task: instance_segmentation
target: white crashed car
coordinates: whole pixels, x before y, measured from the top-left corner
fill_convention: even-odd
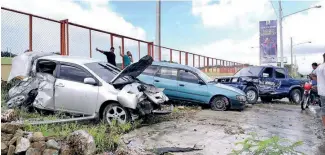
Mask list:
[[[89,58],[83,58],[33,52],[21,54],[13,59],[13,64],[11,73],[8,80],[10,81],[13,77],[22,76],[26,78],[9,90],[9,99],[7,102],[8,107],[12,108],[17,107],[30,107],[43,110],[56,111],[60,111],[87,116],[91,116],[102,119],[110,124],[114,120],[121,124],[137,118],[137,117],[149,114],[169,114],[173,109],[163,110],[162,106],[168,99],[164,94],[162,89],[140,82],[136,77],[142,73],[154,60],[149,56],[145,56],[137,62],[127,67],[122,71],[114,66]]]

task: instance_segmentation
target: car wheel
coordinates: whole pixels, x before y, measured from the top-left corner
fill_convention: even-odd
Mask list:
[[[115,123],[124,124],[130,121],[130,115],[128,110],[127,110],[119,104],[115,103],[113,103],[106,106],[103,112],[103,118],[105,122],[111,125],[112,125],[115,120],[117,122]]]
[[[223,111],[227,110],[229,106],[229,102],[227,98],[223,96],[217,96],[213,98],[210,104],[211,104],[211,109],[217,111]]]
[[[290,97],[293,103],[298,104],[302,103],[301,102],[301,91],[297,89],[295,89],[290,92]]]
[[[7,103],[8,108],[11,108],[20,107],[20,106],[25,104],[25,103],[28,99],[28,95],[24,94],[21,94],[14,96],[9,99],[6,103]]]
[[[245,92],[247,96],[247,102],[250,104],[255,104],[257,102],[258,98],[258,92],[256,88],[252,86],[248,86],[245,90]]]
[[[262,102],[267,103],[272,101],[272,98],[270,97],[260,97]]]

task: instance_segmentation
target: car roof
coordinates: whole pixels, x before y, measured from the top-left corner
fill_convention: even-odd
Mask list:
[[[98,62],[104,62],[102,61],[97,59],[91,58],[80,57],[74,56],[70,56],[56,55],[53,55],[49,56],[45,56],[40,58],[40,59],[44,59],[49,60],[62,62],[73,63],[77,64],[82,65],[89,63]]]
[[[199,70],[199,69],[189,66],[180,64],[173,63],[167,62],[159,62],[155,61],[151,64],[154,65],[166,67],[168,67],[180,69],[184,69],[189,70],[195,72]]]

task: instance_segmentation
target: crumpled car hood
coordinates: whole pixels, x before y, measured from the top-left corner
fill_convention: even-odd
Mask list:
[[[134,63],[129,66],[128,66],[123,70],[116,76],[112,79],[110,83],[114,83],[117,79],[127,76],[131,76],[129,77],[135,78],[141,74],[144,70],[152,64],[153,60],[153,58],[151,56],[147,55],[143,57],[138,61],[139,62]]]
[[[246,95],[243,91],[237,88],[223,84],[219,83],[218,83],[214,85],[218,86],[217,87],[232,91],[237,93],[241,95]]]

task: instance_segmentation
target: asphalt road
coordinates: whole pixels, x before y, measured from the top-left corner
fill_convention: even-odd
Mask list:
[[[159,123],[137,129],[123,136],[123,141],[126,142],[128,147],[139,152],[142,150],[155,149],[163,147],[191,147],[195,146],[203,149],[203,150],[184,153],[173,153],[175,154],[194,155],[202,154],[206,155],[223,154],[229,154],[234,149],[238,149],[241,147],[234,143],[242,141],[247,137],[249,133],[255,133],[262,139],[276,135],[282,138],[288,139],[291,141],[303,141],[303,145],[298,147],[297,150],[309,155],[314,154],[325,154],[325,140],[320,118],[318,115],[319,107],[315,106],[303,111],[301,110],[299,105],[293,105],[283,104],[285,100],[273,102],[272,104],[259,104],[246,108],[243,112],[233,111],[226,111],[222,112],[205,109],[183,118]]]

